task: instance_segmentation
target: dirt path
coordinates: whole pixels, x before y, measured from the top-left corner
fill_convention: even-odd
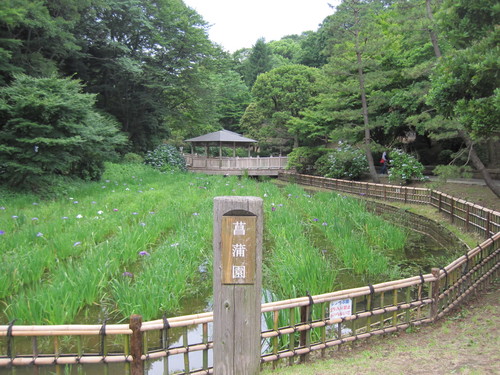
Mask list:
[[[317,360],[307,364],[265,373],[270,374],[296,375],[381,374],[387,375],[398,374],[410,375],[417,374],[469,374],[480,375],[500,374],[500,291],[498,283],[487,292],[451,313],[433,325],[428,325],[387,337],[373,338],[352,347],[346,346],[340,351],[332,351],[330,360]]]

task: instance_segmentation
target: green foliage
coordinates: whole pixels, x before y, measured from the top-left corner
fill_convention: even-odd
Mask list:
[[[246,85],[251,88],[260,74],[270,71],[272,69],[271,58],[271,51],[269,47],[265,42],[264,38],[259,38],[254,45],[251,50],[248,59],[245,64],[243,71],[244,73],[243,75]]]
[[[126,153],[123,157],[123,161],[126,163],[139,164],[144,162],[144,158],[140,155],[135,153]]]
[[[474,41],[485,38],[491,31],[493,25],[498,25],[500,13],[500,7],[498,1],[494,0],[476,0],[472,1],[466,0],[444,0],[440,9],[436,16],[440,28],[449,41],[455,48],[460,49],[469,47]]]
[[[361,178],[368,170],[368,165],[365,152],[362,150],[348,144],[340,143],[339,147],[318,159],[315,165],[318,174],[326,177],[353,180]]]
[[[426,178],[423,174],[424,166],[413,156],[402,151],[398,149],[393,149],[389,154],[389,178],[391,182],[398,182],[405,183],[413,179],[421,180],[425,180]]]
[[[57,175],[81,178],[85,180],[98,180],[103,171],[105,161],[115,157],[115,148],[125,143],[125,138],[118,133],[117,124],[111,117],[102,115],[94,110],[95,95],[82,93],[81,82],[72,79],[44,78],[34,78],[20,74],[11,85],[0,88],[0,163],[1,169],[0,180],[12,187],[18,187],[36,189],[46,185],[50,176]]]
[[[115,322],[136,313],[148,320],[158,318],[165,312],[170,316],[177,312],[184,299],[210,292],[212,271],[212,204],[214,196],[238,195],[262,197],[266,216],[264,275],[265,288],[275,292],[279,299],[302,296],[308,289],[312,295],[329,292],[342,286],[335,276],[346,271],[354,286],[361,286],[368,280],[373,283],[400,276],[395,266],[400,262],[405,235],[400,229],[367,212],[360,201],[325,192],[312,196],[297,186],[279,187],[275,184],[235,177],[205,176],[184,173],[164,174],[146,165],[108,163],[102,181],[67,185],[57,199],[42,200],[31,194],[0,195],[0,297],[4,307],[0,312],[1,325],[17,317],[19,324],[61,324],[73,322],[95,308]],[[95,323],[95,315],[90,315],[87,321],[77,323]]]
[[[497,73],[500,69],[500,49],[498,42],[500,31],[496,29],[486,38],[466,49],[457,51],[442,59],[434,72],[431,90],[428,97],[428,102],[435,107],[444,116],[457,119],[476,139],[494,134],[498,129],[498,119],[500,115],[500,78]]]
[[[293,121],[301,117],[301,112],[309,106],[312,100],[318,93],[318,88],[316,83],[319,78],[320,74],[319,70],[301,65],[286,65],[272,70],[259,76],[252,89],[252,95],[256,103],[256,107],[261,110],[261,112],[272,124],[276,133],[280,128],[289,133],[288,138],[292,135],[295,142],[295,147],[298,146],[299,136],[308,132],[300,125]]]
[[[438,177],[440,182],[445,183],[448,179],[455,178],[472,178],[472,170],[470,166],[445,165],[439,165],[434,168],[433,173]]]
[[[87,1],[65,0],[54,2],[22,0],[2,1],[0,5],[0,64],[0,83],[10,82],[16,74],[24,73],[30,75],[39,77],[57,74],[62,61],[78,51],[74,28],[80,17],[80,12],[88,5]]]
[[[187,169],[185,160],[181,153],[173,146],[166,144],[162,144],[156,148],[152,151],[148,151],[144,159],[144,163],[147,165],[151,165],[154,168],[158,169],[163,172],[167,172],[186,171]]]
[[[309,174],[314,170],[314,166],[316,162],[325,152],[325,150],[319,148],[309,147],[299,147],[292,150],[292,152],[288,154],[288,160],[287,169],[291,169],[295,168],[298,173],[302,173]]]

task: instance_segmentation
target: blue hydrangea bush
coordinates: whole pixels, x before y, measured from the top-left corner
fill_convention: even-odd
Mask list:
[[[423,181],[427,178],[423,175],[424,170],[424,166],[413,156],[399,149],[393,149],[389,154],[389,169],[388,173],[390,182],[406,183],[412,180],[418,180]]]
[[[148,151],[144,159],[144,163],[162,171],[163,172],[168,172],[187,171],[186,162],[181,152],[171,145],[166,144],[162,144],[156,148],[152,151]]]
[[[366,156],[363,150],[348,144],[340,142],[338,148],[319,158],[315,165],[315,167],[318,173],[323,176],[333,178],[354,180],[359,179],[366,173],[368,172],[368,164]]]

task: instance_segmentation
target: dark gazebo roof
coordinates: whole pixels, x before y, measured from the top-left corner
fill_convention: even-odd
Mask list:
[[[242,144],[257,143],[257,141],[240,135],[240,134],[223,129],[223,130],[218,131],[210,133],[200,136],[192,138],[186,140],[186,142],[197,143],[208,143],[227,144],[232,145],[236,143]]]

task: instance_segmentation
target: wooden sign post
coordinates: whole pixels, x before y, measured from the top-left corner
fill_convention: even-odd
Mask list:
[[[214,275],[213,279],[214,301],[214,327],[213,332],[214,350],[214,375],[254,375],[259,373],[261,349],[260,341],[261,323],[262,256],[263,210],[263,202],[261,198],[255,197],[247,197],[230,196],[214,198]]]

